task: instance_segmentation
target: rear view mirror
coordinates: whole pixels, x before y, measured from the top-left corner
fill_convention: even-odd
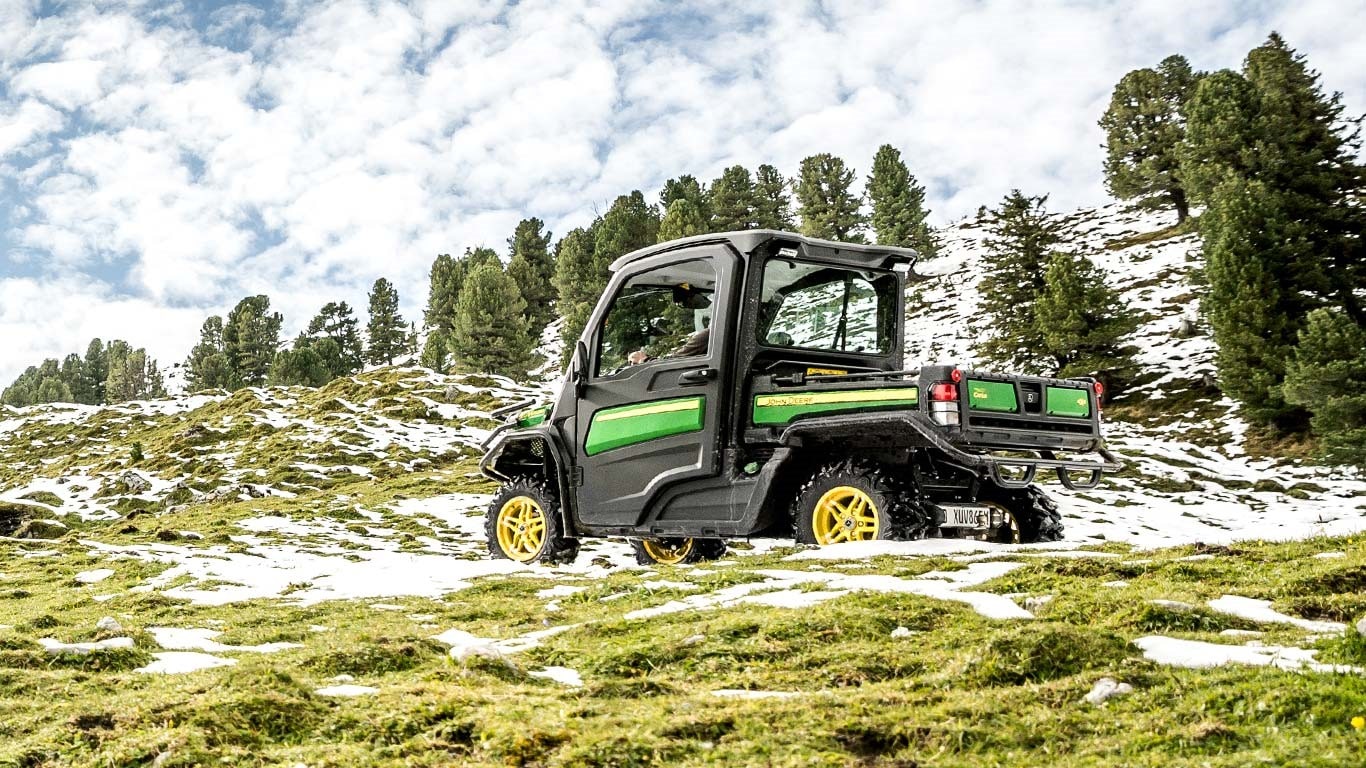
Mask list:
[[[588,365],[588,352],[586,344],[580,339],[576,344],[574,356],[571,365],[571,378],[575,386],[576,396],[582,397],[586,387],[588,375],[587,371]]]

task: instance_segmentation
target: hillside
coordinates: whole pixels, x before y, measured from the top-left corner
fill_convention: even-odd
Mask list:
[[[1072,493],[1050,485],[1064,512],[1066,541],[1025,547],[936,540],[797,549],[788,541],[735,543],[731,557],[708,565],[639,569],[622,541],[590,541],[574,566],[529,568],[485,557],[482,513],[494,486],[476,474],[478,449],[496,409],[545,392],[498,378],[388,368],[312,389],[246,390],[100,408],[56,405],[0,410],[0,536],[0,587],[0,766],[268,764],[340,765],[1035,765],[1042,761],[1081,765],[1349,765],[1366,761],[1366,663],[1366,519],[1366,481],[1354,472],[1250,455],[1236,407],[1209,387],[1213,346],[1196,315],[1199,242],[1191,235],[1163,237],[1164,218],[1111,207],[1068,215],[1072,241],[1117,278],[1128,304],[1140,311],[1141,383],[1110,409],[1109,439],[1132,466],[1097,490]],[[936,278],[913,290],[907,361],[970,363],[979,226],[945,229],[946,254],[920,269]]]

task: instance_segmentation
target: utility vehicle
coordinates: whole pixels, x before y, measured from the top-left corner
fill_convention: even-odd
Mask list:
[[[554,403],[513,414],[489,439],[480,470],[503,484],[487,511],[486,532],[492,554],[524,562],[572,561],[583,537],[628,536],[643,563],[678,563],[721,556],[728,538],[772,536],[820,545],[862,540],[940,536],[1015,542],[1053,541],[1062,535],[1058,510],[1033,482],[1040,470],[1051,471],[1067,487],[1088,488],[1122,465],[1104,447],[1100,426],[1100,384],[1092,379],[1060,379],[994,374],[945,365],[903,369],[905,293],[917,256],[909,249],[830,242],[778,231],[756,230],[689,237],[634,251],[611,264],[612,276],[573,353],[566,376]]]

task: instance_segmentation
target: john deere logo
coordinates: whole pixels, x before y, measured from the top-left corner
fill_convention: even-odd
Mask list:
[[[971,397],[974,399],[989,399],[990,396],[987,390],[983,388],[975,388],[971,390]]]
[[[1087,401],[1085,397],[1079,397],[1076,402],[1078,406],[1083,408],[1087,406]]]

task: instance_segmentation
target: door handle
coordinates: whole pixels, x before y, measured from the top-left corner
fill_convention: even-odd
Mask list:
[[[719,376],[719,370],[712,368],[703,368],[705,369],[694,370],[683,373],[679,376],[678,381],[680,385],[701,385],[715,379]]]

